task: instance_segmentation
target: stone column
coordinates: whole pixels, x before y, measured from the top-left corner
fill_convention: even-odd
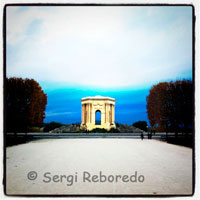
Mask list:
[[[91,105],[91,123],[94,124],[95,124],[95,113],[92,103]]]
[[[109,117],[109,119],[110,117],[109,122],[112,123],[112,104],[110,104],[110,110],[109,108],[110,112],[109,115],[110,113]]]
[[[85,123],[87,123],[87,117],[88,113],[87,112],[87,104],[85,104],[85,118],[84,116],[85,120]]]
[[[106,120],[107,115],[106,111],[107,113],[106,106],[106,102],[104,106],[105,116],[105,121],[104,121],[106,124]]]
[[[92,122],[90,120],[91,111],[90,108],[90,102],[88,105],[88,123]]]
[[[90,104],[90,123],[92,123],[92,104]]]
[[[95,124],[95,112],[92,108],[92,124]]]
[[[89,104],[87,102],[86,106],[87,114],[87,123],[89,123]]]
[[[86,108],[85,106],[86,114],[86,118],[85,116],[86,120],[86,123],[88,123],[88,104],[87,103],[85,104]]]
[[[84,120],[85,116],[85,106],[86,105],[82,104],[82,123],[85,123],[85,118]]]
[[[112,123],[114,123],[115,119],[114,106],[113,104],[112,106]]]
[[[102,125],[105,121],[105,110],[103,109],[100,110],[101,116],[101,123]]]
[[[106,108],[107,112],[107,117],[106,122],[109,123],[110,121],[110,109],[109,104],[106,104],[107,110]]]

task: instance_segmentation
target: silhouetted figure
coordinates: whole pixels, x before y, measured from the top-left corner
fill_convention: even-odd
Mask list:
[[[149,135],[149,139],[152,139],[152,128]]]
[[[150,139],[150,134],[151,134],[149,130],[148,132],[148,139]]]
[[[141,134],[141,138],[143,141],[144,137],[144,134],[142,132]]]
[[[168,132],[166,130],[166,140],[168,140]]]

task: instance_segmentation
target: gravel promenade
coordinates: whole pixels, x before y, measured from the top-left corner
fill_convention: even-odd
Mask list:
[[[188,194],[192,194],[192,150],[193,149],[154,140],[126,139],[108,139],[104,138],[90,139],[82,139],[48,139],[38,140],[27,143],[6,148],[6,184],[7,194],[36,194],[40,195],[47,194],[61,195],[68,194],[128,194],[139,195]]]

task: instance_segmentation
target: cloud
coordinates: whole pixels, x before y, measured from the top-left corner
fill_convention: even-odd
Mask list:
[[[52,112],[48,111],[50,112],[46,112],[46,117],[58,116],[59,114],[59,116],[62,115],[72,115],[73,113],[73,115],[78,113],[76,112],[54,112],[50,111]]]
[[[134,85],[149,84],[156,81],[170,79],[174,79],[181,76],[187,72],[187,77],[192,77],[192,24],[191,7],[157,7],[53,7],[28,7],[28,9],[22,9],[15,7],[8,7],[7,14],[7,75],[34,78],[39,81],[44,81],[65,82],[69,84],[75,84],[108,87],[129,86]]]
[[[8,39],[7,41],[10,45],[21,41],[27,37],[26,32],[27,27],[35,20],[42,20],[43,22],[42,33],[39,37],[39,42],[47,43],[53,39],[60,38],[58,39],[69,37],[85,39],[98,39],[102,38],[106,35],[113,31],[118,31],[123,24],[120,17],[120,12],[121,12],[119,8],[113,9],[98,7],[84,7],[80,6],[72,7],[50,7],[31,7],[24,11],[19,12],[20,8],[14,7],[7,7],[7,31]]]

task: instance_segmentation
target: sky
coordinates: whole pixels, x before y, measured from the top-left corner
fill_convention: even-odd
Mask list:
[[[80,100],[82,97],[100,95],[112,97],[116,99],[116,122],[131,124],[136,121],[141,120],[148,120],[146,109],[146,97],[151,87],[159,82],[183,79],[192,79],[192,7],[188,6],[91,6],[61,6],[57,7],[49,6],[8,6],[6,10],[6,73],[7,77],[13,77],[32,78],[39,82],[48,97],[45,122],[56,121],[64,123],[73,123],[81,121],[81,104]]]

